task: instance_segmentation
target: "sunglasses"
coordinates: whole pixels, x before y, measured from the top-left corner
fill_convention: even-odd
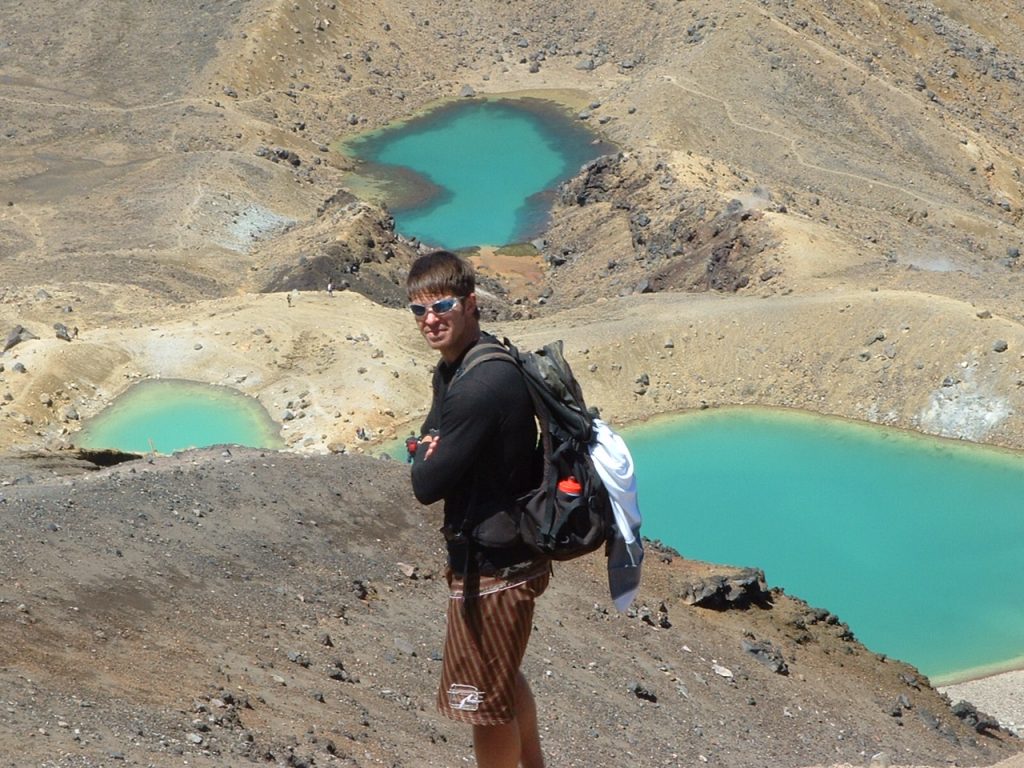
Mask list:
[[[415,303],[410,303],[408,307],[416,317],[424,317],[429,311],[438,316],[449,313],[454,310],[459,303],[460,299],[456,297],[447,297],[427,305]]]

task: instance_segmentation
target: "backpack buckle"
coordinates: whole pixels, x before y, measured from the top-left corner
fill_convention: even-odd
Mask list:
[[[445,524],[440,530],[445,540],[449,543],[457,543],[461,544],[467,542],[467,535],[461,530],[454,529],[452,526]]]

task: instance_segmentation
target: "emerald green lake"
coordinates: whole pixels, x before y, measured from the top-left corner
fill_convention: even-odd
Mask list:
[[[416,238],[429,245],[453,249],[482,245],[502,245],[528,241],[544,230],[556,185],[576,174],[583,164],[615,149],[613,145],[600,141],[587,127],[556,103],[540,99],[492,100],[471,99],[448,104],[396,126],[348,142],[345,150],[364,162],[359,173],[381,183],[399,233]]]
[[[667,418],[623,431],[635,460],[645,536],[664,541],[688,558],[763,569],[770,584],[838,615],[869,648],[912,663],[938,683],[1024,666],[1024,596],[1020,586],[1024,549],[1024,455],[817,416],[755,409],[722,409]]]
[[[274,423],[259,402],[233,389],[182,380],[152,380],[138,383],[115,400],[112,404],[84,426],[76,439],[80,446],[94,449],[113,448],[129,452],[155,452],[167,454],[182,450],[224,444],[266,448],[283,448],[278,425]]]

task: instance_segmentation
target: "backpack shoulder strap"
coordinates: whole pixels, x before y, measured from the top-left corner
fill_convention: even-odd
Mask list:
[[[452,385],[479,364],[492,360],[503,360],[519,367],[519,364],[506,347],[500,343],[484,341],[478,344],[469,351],[451,381]]]
[[[538,392],[540,388],[524,357],[514,345],[506,338],[503,343],[493,342],[481,342],[468,352],[462,364],[452,379],[452,385],[470,370],[480,364],[492,360],[502,360],[515,366],[525,383],[537,416],[545,442],[549,442],[548,423],[550,416],[550,409]]]
[[[515,366],[522,378],[534,407],[534,412],[540,432],[540,444],[545,458],[544,465],[545,483],[549,479],[553,449],[550,421],[551,416],[550,409],[538,392],[539,386],[532,378],[532,374],[525,356],[506,338],[501,342],[481,342],[468,352],[462,364],[452,380],[453,384],[475,366],[491,360],[502,360]]]

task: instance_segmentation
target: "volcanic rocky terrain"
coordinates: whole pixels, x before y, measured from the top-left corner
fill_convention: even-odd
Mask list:
[[[528,245],[474,249],[487,327],[528,347],[561,337],[590,399],[614,425],[681,410],[742,404],[797,408],[1017,449],[1024,448],[1023,296],[1024,10],[1008,0],[692,2],[685,0],[575,2],[238,0],[163,4],[84,0],[72,9],[35,0],[10,0],[0,30],[0,615],[0,754],[5,765],[457,765],[471,759],[467,733],[433,712],[444,595],[437,512],[415,505],[404,466],[377,457],[384,442],[415,430],[427,404],[431,359],[403,308],[403,274],[422,245],[397,232],[384,200],[366,192],[341,142],[449,100],[526,96],[554,100],[617,147],[557,189],[548,229]],[[755,562],[739,568],[695,563],[651,541],[643,591],[629,614],[616,614],[607,598],[600,555],[560,567],[540,606],[527,666],[543,715],[543,740],[552,765],[800,766],[846,764],[991,765],[1019,753],[1021,744],[994,716],[939,694],[915,669],[867,650],[830,610],[766,588]],[[121,462],[77,450],[76,431],[134,382],[162,376],[230,385],[261,401],[275,420],[287,411],[284,453],[222,448]],[[680,526],[697,514],[680,498]]]

